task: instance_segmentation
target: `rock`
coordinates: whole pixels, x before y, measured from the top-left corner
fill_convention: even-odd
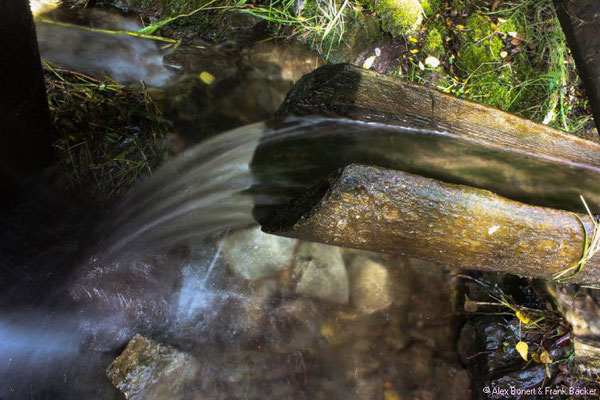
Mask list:
[[[316,243],[302,243],[298,252],[298,258],[295,264],[294,272],[299,278],[295,289],[296,293],[309,297],[315,298],[341,304],[347,304],[349,296],[349,285],[347,273],[340,248]]]
[[[388,308],[393,301],[393,297],[390,288],[389,276],[387,268],[381,264],[370,259],[364,256],[359,256],[354,258],[349,268],[350,284],[351,289],[350,291],[351,303],[361,313],[369,314]]]
[[[573,328],[573,338],[575,354],[575,362],[579,371],[592,375],[600,373],[600,295],[597,290],[580,288],[578,289],[572,285],[565,285],[549,283],[546,286],[549,293],[554,299],[560,311]]]
[[[417,342],[413,344],[401,353],[398,357],[398,364],[404,368],[407,374],[407,377],[411,379],[414,385],[422,387],[428,387],[431,383],[433,379],[433,350],[423,344]]]
[[[129,343],[124,351],[110,365],[107,370],[107,375],[111,382],[124,394],[127,399],[135,400],[139,399],[152,400],[168,399],[172,400],[183,399],[185,386],[192,381],[197,371],[198,367],[195,361],[192,357],[173,348],[146,338],[137,334]]]
[[[443,360],[435,360],[435,369],[434,373],[435,381],[435,386],[437,390],[437,394],[436,398],[448,400],[460,400],[472,398],[471,391],[471,380],[468,371],[458,366],[450,364]]]
[[[282,270],[291,262],[297,241],[263,233],[258,226],[250,229],[241,230],[228,235],[224,242],[222,252],[225,259],[234,273],[243,278],[249,280],[255,280],[275,274]]]

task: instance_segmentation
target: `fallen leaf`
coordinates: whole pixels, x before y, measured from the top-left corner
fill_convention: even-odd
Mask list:
[[[210,73],[206,71],[204,71],[199,74],[199,79],[206,84],[209,85],[215,80],[215,77]]]
[[[505,51],[501,51],[500,54],[501,58],[506,58],[508,55],[509,54]]]
[[[524,312],[520,310],[515,312],[516,317],[524,324],[527,325],[531,323],[531,318]]]
[[[409,53],[414,54],[416,54],[420,51],[417,49],[413,49],[409,51],[411,52]]]
[[[528,359],[528,344],[522,341],[519,341],[516,345],[515,347],[518,352],[525,361],[529,360]]]
[[[432,56],[428,56],[425,60],[425,64],[428,65],[433,68],[437,68],[440,64],[440,62],[438,58]]]
[[[479,309],[478,308],[477,302],[467,299],[464,303],[464,308],[466,312],[475,312]]]
[[[425,66],[424,65],[420,60],[419,63],[419,69],[421,70],[425,70]]]
[[[461,30],[465,29],[465,26],[461,25],[462,24],[457,24],[456,27],[457,29]]]
[[[501,1],[497,0],[492,4],[491,10],[492,12],[496,10],[500,3],[500,2]]]
[[[548,364],[552,363],[552,360],[550,354],[549,355],[548,351],[545,350],[540,354],[539,358],[541,363]]]
[[[376,56],[369,56],[364,62],[362,67],[367,70],[371,68],[373,65],[376,58]]]
[[[521,41],[517,38],[513,38],[510,42],[512,45],[517,46],[521,44]]]
[[[418,39],[415,38],[411,36],[409,37],[409,41],[410,41],[414,43],[418,43]]]

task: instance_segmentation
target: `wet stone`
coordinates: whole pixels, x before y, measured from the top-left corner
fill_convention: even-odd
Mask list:
[[[351,303],[359,312],[368,314],[385,309],[390,306],[393,300],[390,284],[390,278],[387,268],[381,264],[363,256],[360,256],[353,259],[349,268],[350,282]]]
[[[112,383],[124,394],[127,399],[137,400],[184,399],[184,390],[194,377],[197,367],[195,360],[190,356],[175,349],[144,337],[137,334],[129,343],[121,355],[115,359],[107,369],[107,375]]]
[[[258,227],[248,229],[235,232],[227,236],[224,242],[222,251],[225,259],[234,273],[243,278],[249,280],[254,280],[273,275],[285,269],[292,260],[293,254],[297,241],[263,233]]]
[[[295,291],[299,294],[305,296],[335,303],[344,304],[348,302],[349,294],[349,280],[340,248],[316,243],[302,243],[298,251],[298,258],[294,267],[294,273],[298,278]]]

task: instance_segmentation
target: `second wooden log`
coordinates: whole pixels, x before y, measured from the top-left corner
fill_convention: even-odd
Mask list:
[[[583,221],[589,233],[593,230],[590,217],[570,212],[529,205],[506,199],[485,190],[447,183],[400,171],[361,165],[350,165],[261,221],[265,232],[317,242],[390,254],[400,254],[463,268],[494,271],[548,279],[576,263],[582,255],[584,240],[584,229],[578,217]],[[572,281],[579,283],[600,283],[600,270],[597,259],[593,258]]]

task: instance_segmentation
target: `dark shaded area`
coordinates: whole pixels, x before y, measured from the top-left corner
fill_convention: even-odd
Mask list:
[[[0,205],[7,204],[24,180],[47,165],[51,158],[51,140],[49,114],[35,32],[28,0],[13,0],[0,2],[0,42],[2,50],[0,59]]]
[[[15,205],[0,211],[0,299],[0,305],[23,306],[37,306],[50,303],[67,301],[67,295],[61,291],[69,275],[76,269],[89,245],[94,240],[93,229],[100,215],[99,208],[87,199],[66,194],[60,186],[49,184],[54,178],[49,172],[31,180],[25,190],[15,197]]]
[[[570,48],[573,54],[579,74],[584,84],[586,93],[590,102],[596,126],[600,128],[600,2],[587,0],[554,0],[558,17]]]

